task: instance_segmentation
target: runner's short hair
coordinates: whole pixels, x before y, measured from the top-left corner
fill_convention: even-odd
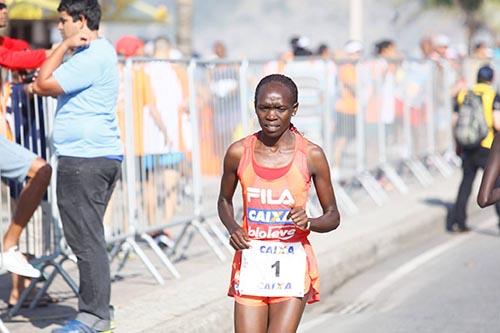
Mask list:
[[[284,75],[280,74],[272,74],[263,78],[258,84],[255,91],[254,104],[256,107],[257,103],[258,96],[262,87],[270,83],[278,83],[286,87],[291,92],[292,96],[292,104],[295,105],[298,101],[298,89],[296,85],[292,79]]]

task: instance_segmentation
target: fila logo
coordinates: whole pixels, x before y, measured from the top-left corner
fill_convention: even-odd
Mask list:
[[[295,203],[294,199],[292,195],[288,189],[283,190],[283,192],[278,196],[274,196],[272,189],[262,189],[251,187],[247,187],[247,200],[249,203],[253,199],[260,199],[261,204],[288,205],[292,205]]]

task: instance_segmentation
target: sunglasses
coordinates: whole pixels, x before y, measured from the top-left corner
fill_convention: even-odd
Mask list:
[[[7,8],[7,5],[4,3],[0,3],[0,10],[2,10]]]

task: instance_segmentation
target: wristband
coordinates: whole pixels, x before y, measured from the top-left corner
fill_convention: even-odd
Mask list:
[[[310,230],[311,223],[309,219],[308,220],[306,226],[306,230]]]

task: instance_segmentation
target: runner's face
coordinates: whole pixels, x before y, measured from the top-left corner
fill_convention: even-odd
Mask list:
[[[257,97],[256,111],[259,123],[263,133],[267,136],[272,137],[279,137],[290,127],[291,118],[297,110],[297,103],[293,102],[292,94],[288,88],[282,84],[274,82],[270,82],[262,87],[261,88]]]
[[[61,35],[64,40],[71,37],[77,33],[82,29],[84,25],[82,20],[80,20],[74,21],[72,16],[68,15],[69,14],[65,11],[61,11],[63,12],[59,12],[59,16],[58,29],[61,34]]]

